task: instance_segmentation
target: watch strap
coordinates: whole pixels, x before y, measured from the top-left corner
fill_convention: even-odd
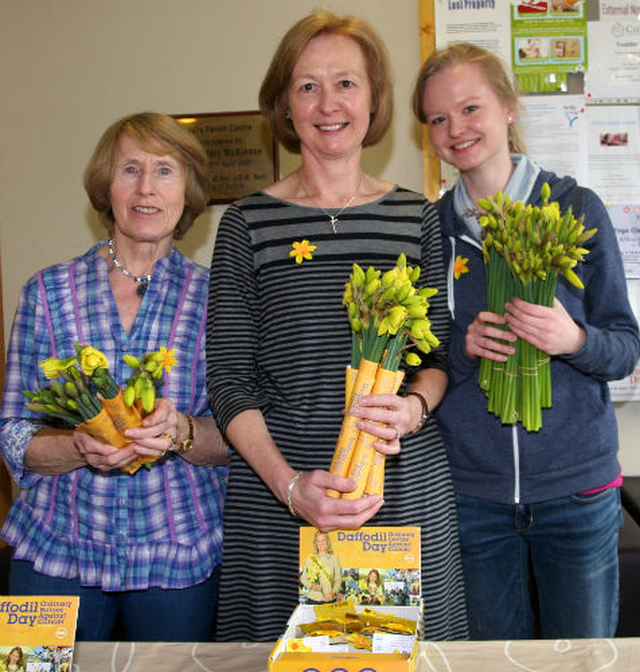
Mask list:
[[[411,433],[415,433],[421,430],[426,424],[430,414],[428,406],[426,399],[422,393],[414,391],[410,391],[405,394],[406,397],[411,396],[415,396],[420,400],[421,404],[421,416],[417,426],[411,430]]]

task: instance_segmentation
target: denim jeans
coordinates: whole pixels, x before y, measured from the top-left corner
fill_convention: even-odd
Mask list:
[[[76,639],[80,641],[106,641],[110,639],[118,616],[122,626],[122,639],[133,641],[210,641],[216,607],[220,568],[219,564],[209,579],[197,585],[182,589],[169,589],[153,588],[137,591],[107,592],[98,587],[81,586],[78,580],[52,577],[34,571],[31,562],[12,559],[10,573],[10,593],[14,595],[79,595],[80,599]]]
[[[466,497],[458,497],[458,514],[471,639],[503,639],[613,637],[617,626],[619,601],[618,532],[623,520],[618,487],[590,495],[578,495],[532,504],[502,504]]]

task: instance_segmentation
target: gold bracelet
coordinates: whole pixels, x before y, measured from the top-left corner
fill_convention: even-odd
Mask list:
[[[193,449],[194,443],[194,424],[192,419],[190,415],[183,414],[187,421],[188,425],[188,434],[184,441],[178,446],[174,450],[180,455],[184,455]]]
[[[302,472],[297,472],[291,480],[288,485],[287,496],[287,503],[290,513],[294,517],[299,517],[293,506],[292,499],[293,488],[302,475]]]

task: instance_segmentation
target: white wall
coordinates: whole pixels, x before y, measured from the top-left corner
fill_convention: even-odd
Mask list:
[[[81,184],[83,170],[102,131],[118,117],[135,111],[156,110],[168,113],[199,113],[257,109],[257,91],[275,46],[288,27],[311,10],[323,7],[342,13],[356,13],[371,22],[390,48],[396,81],[396,113],[393,128],[380,146],[366,151],[366,169],[389,180],[420,191],[423,183],[419,133],[409,111],[409,99],[419,64],[418,0],[250,0],[0,0],[0,235],[5,323],[7,335],[20,288],[28,277],[42,267],[79,254],[105,233],[89,206]],[[638,404],[627,404],[619,408],[625,474],[640,474],[640,417]],[[180,247],[196,260],[208,265],[221,206],[203,214]],[[281,156],[281,169],[284,174],[296,166],[296,157]]]

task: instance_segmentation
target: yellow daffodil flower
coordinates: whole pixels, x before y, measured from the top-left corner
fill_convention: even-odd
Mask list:
[[[61,375],[76,363],[76,357],[72,357],[62,360],[54,357],[50,357],[40,362],[40,365],[46,378],[50,380],[54,379]]]
[[[171,368],[177,364],[177,360],[175,357],[175,352],[172,347],[169,351],[165,346],[161,346],[159,352],[162,357],[161,364],[164,368],[167,373],[171,371]]]
[[[469,272],[469,268],[467,266],[469,259],[461,257],[459,254],[455,259],[453,273],[456,280],[460,278],[460,276]]]
[[[290,257],[295,257],[296,264],[301,264],[304,259],[308,260],[312,260],[312,252],[316,250],[317,246],[310,244],[309,240],[303,239],[305,240],[293,242],[292,249],[289,254]]]
[[[80,356],[80,365],[84,373],[88,376],[92,376],[96,368],[108,368],[108,362],[106,356],[100,351],[90,346],[87,346],[82,349]]]

